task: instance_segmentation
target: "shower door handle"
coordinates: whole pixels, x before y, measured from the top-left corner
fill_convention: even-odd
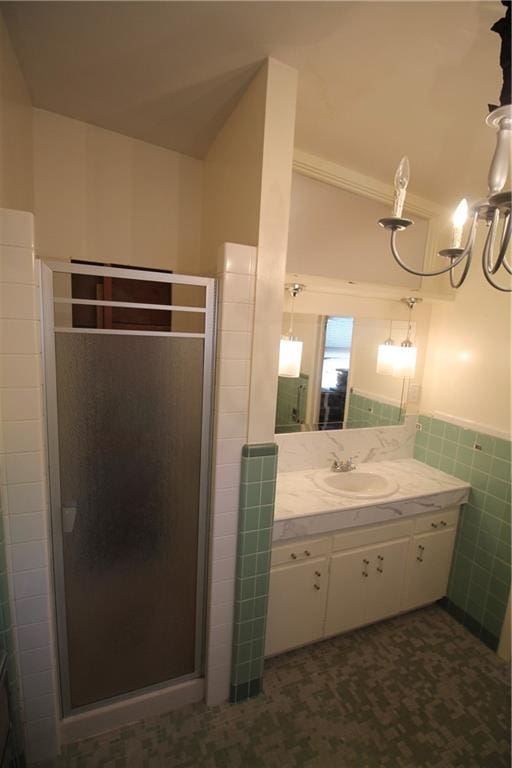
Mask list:
[[[76,517],[77,512],[77,508],[76,503],[67,506],[63,506],[61,511],[62,515],[62,530],[64,534],[68,534],[72,533],[74,528]]]

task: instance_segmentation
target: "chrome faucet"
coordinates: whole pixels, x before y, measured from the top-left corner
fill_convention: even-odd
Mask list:
[[[356,466],[352,462],[352,456],[345,460],[340,460],[338,456],[333,452],[330,453],[335,458],[331,466],[331,471],[336,472],[348,472],[356,469]]]

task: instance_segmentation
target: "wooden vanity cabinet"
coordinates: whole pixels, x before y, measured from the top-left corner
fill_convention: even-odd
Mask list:
[[[327,557],[316,560],[278,567],[271,571],[267,620],[266,655],[273,655],[290,648],[311,643],[322,638],[327,590]]]
[[[443,514],[432,516],[418,521],[413,539],[409,548],[407,574],[404,601],[404,611],[436,601],[445,595],[451,566],[458,514],[458,509],[449,509]]]
[[[408,545],[408,538],[393,542],[386,542],[372,547],[332,554],[330,561],[329,591],[325,621],[325,636],[333,635],[386,617],[400,612]]]
[[[275,547],[272,554],[267,621],[266,655],[273,655],[290,648],[310,643],[322,638],[327,594],[329,537],[304,542],[300,541]]]
[[[271,655],[355,628],[433,602],[446,594],[459,511],[457,506],[440,512],[378,525],[352,529],[314,540],[300,540],[273,547],[265,655]]]

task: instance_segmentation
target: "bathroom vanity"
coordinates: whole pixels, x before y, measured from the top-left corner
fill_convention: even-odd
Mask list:
[[[266,655],[272,655],[334,635],[432,602],[446,595],[460,507],[468,498],[470,485],[413,459],[360,464],[354,472],[335,474],[324,468],[282,473],[278,476],[267,624]]]

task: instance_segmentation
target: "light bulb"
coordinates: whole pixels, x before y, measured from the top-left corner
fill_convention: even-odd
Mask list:
[[[404,156],[401,160],[396,171],[394,180],[395,196],[394,201],[393,216],[399,218],[401,217],[405,200],[406,192],[410,177],[410,169],[408,157]]]
[[[452,218],[453,229],[452,244],[452,248],[461,248],[462,235],[465,223],[468,217],[468,204],[465,198],[460,201],[460,202],[455,211]]]

